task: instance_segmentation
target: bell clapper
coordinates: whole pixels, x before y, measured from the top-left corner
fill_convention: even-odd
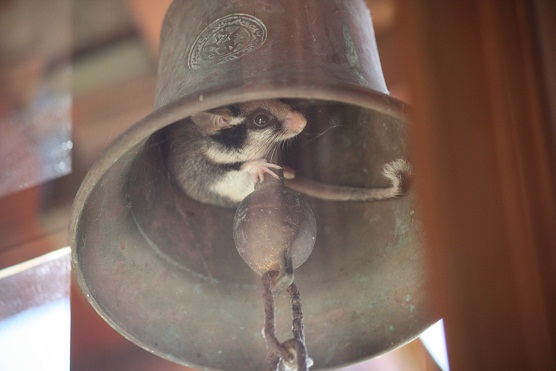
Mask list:
[[[261,276],[265,319],[263,333],[267,348],[267,370],[284,370],[307,371],[313,362],[307,355],[303,325],[303,318],[300,294],[294,282],[294,270],[306,261],[312,251],[316,235],[316,221],[310,208],[298,193],[284,187],[283,181],[270,176],[265,176],[264,180],[255,187],[255,191],[243,200],[236,211],[234,219],[234,240],[239,254],[252,270]],[[274,294],[287,290],[291,301],[293,338],[280,343],[275,334],[275,315]]]

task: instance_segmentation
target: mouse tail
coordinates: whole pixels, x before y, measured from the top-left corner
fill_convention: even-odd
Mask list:
[[[387,164],[383,167],[382,175],[391,181],[390,187],[380,188],[365,188],[346,186],[340,186],[317,182],[304,178],[285,179],[285,183],[287,187],[308,196],[320,199],[332,201],[357,201],[364,202],[384,200],[395,198],[401,196],[407,188],[409,179],[413,172],[411,165],[406,161],[402,159],[398,159]]]

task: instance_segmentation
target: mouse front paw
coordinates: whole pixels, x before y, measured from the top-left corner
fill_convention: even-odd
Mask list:
[[[256,159],[258,160],[248,161],[242,165],[242,169],[246,171],[250,174],[252,178],[255,183],[262,182],[266,173],[277,179],[280,177],[271,169],[281,169],[282,167],[275,164],[269,163],[264,159]]]

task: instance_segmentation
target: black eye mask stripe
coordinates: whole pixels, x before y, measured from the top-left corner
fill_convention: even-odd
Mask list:
[[[244,163],[245,162],[234,162],[236,163],[226,164],[218,164],[220,167],[228,171],[234,170],[239,171]]]
[[[240,109],[238,105],[232,105],[227,107],[231,112],[234,117],[237,117],[241,115]]]
[[[236,125],[230,128],[223,129],[211,136],[214,141],[228,148],[236,149],[240,149],[244,147],[246,143],[247,139],[247,125]]]

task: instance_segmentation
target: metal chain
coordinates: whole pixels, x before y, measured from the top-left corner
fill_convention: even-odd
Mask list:
[[[264,334],[267,347],[267,371],[280,371],[284,370],[301,371],[307,371],[313,362],[308,357],[305,343],[302,308],[300,295],[296,285],[292,283],[287,290],[290,295],[292,312],[292,330],[294,337],[282,343],[279,342],[275,333],[275,311],[273,291],[274,285],[280,274],[276,271],[271,271],[263,274],[261,279],[262,281],[265,318]]]

